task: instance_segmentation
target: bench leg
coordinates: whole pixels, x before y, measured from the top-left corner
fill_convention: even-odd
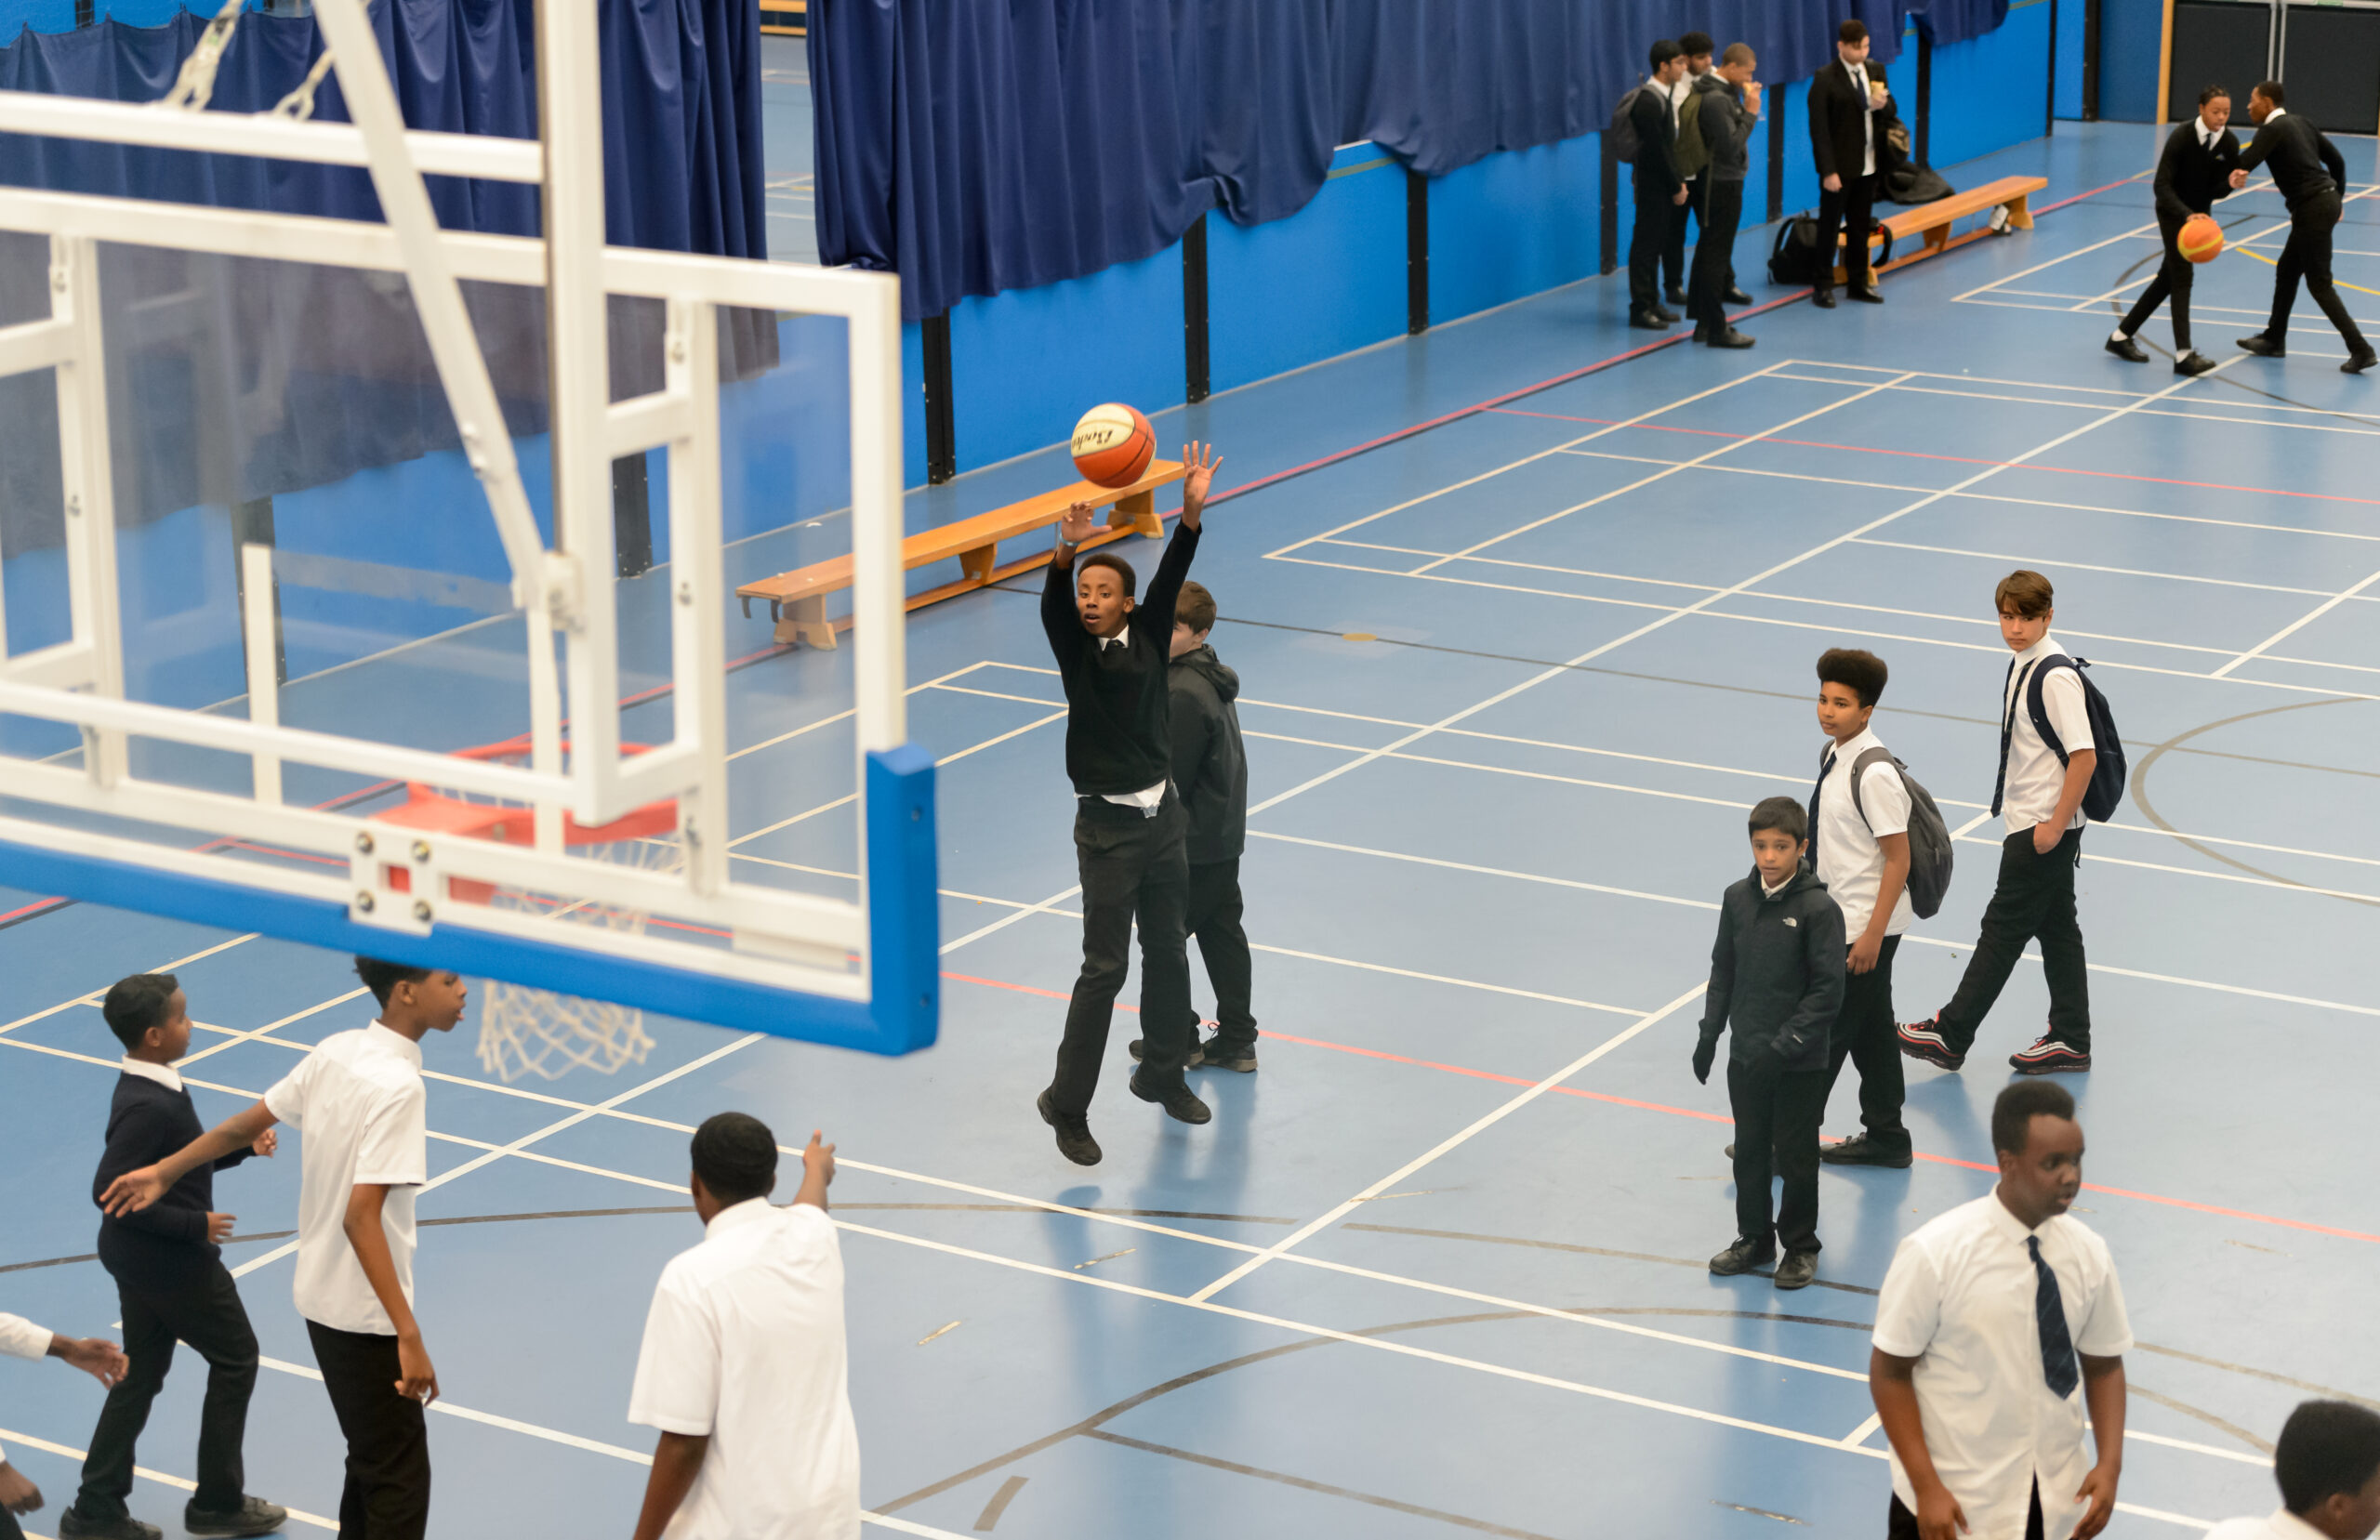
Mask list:
[[[1118,499],[1111,509],[1107,522],[1110,528],[1117,530],[1135,529],[1147,538],[1161,538],[1164,533],[1162,523],[1154,511],[1155,494],[1153,490]]]
[[[965,578],[979,586],[988,586],[993,580],[993,571],[997,562],[997,542],[960,552],[959,559]]]
[[[837,644],[834,628],[825,613],[825,595],[787,601],[774,630],[774,640],[780,644],[804,644],[819,650],[836,650]]]
[[[2020,194],[2005,206],[2009,216],[2009,228],[2020,230],[2033,229],[2033,220],[2029,210],[2029,194]]]

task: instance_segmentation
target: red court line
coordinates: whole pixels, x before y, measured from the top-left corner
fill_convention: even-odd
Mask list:
[[[2013,462],[1870,446],[1859,446],[1646,423],[1630,425],[1646,430],[1702,436],[1872,455],[1909,457],[1990,467],[2010,468],[2268,496],[2343,502],[2363,506],[2380,506],[2380,499],[2230,484],[2046,465],[2028,461]],[[1490,407],[1497,413],[1600,426],[1621,426],[1623,420]]]
[[[2047,213],[2096,196],[2102,193],[2130,185],[2142,179],[2149,174],[2143,173],[2109,183],[2098,188],[2055,202],[2031,211],[2035,217]]]
[[[2351,1240],[2380,1244],[2380,1235],[2135,1191],[2085,1183],[2082,1191],[2195,1212]],[[1536,1080],[1420,1060],[1376,1049],[1268,1031],[1259,1031],[1263,1038],[1525,1087],[1539,1084]],[[1726,1115],[1566,1086],[1549,1088],[1555,1094],[1710,1122],[1733,1125]],[[1070,999],[1069,994],[1002,981],[945,971],[943,979],[1056,1000]],[[1997,1172],[1997,1165],[1919,1152],[1914,1158],[1923,1162],[1986,1172]],[[1137,1013],[1137,1007],[1118,1003],[1118,1009]]]

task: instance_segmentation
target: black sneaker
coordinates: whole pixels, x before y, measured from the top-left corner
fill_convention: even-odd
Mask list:
[[[1191,1058],[1189,1067],[1210,1067],[1245,1073],[1253,1073],[1257,1068],[1257,1059],[1253,1044],[1238,1045],[1227,1043],[1218,1034],[1208,1039]]]
[[[1037,1106],[1043,1120],[1055,1130],[1057,1147],[1063,1155],[1075,1164],[1087,1166],[1100,1164],[1103,1152],[1089,1130],[1086,1117],[1065,1117],[1055,1110],[1050,1092],[1046,1090],[1038,1098]]]
[[[1938,1016],[1923,1022],[1904,1024],[1897,1028],[1897,1036],[1899,1048],[1903,1055],[1954,1073],[1964,1066],[1964,1054],[1950,1048],[1938,1029]]]
[[[185,1507],[183,1526],[191,1535],[207,1537],[260,1536],[280,1530],[288,1516],[285,1508],[253,1496],[245,1496],[239,1508],[230,1511],[205,1510],[192,1504]]]
[[[1205,1125],[1212,1119],[1209,1106],[1183,1084],[1179,1084],[1160,1093],[1144,1086],[1137,1072],[1128,1079],[1129,1089],[1138,1099],[1159,1105],[1174,1119],[1191,1125]]]
[[[1756,1242],[1740,1236],[1727,1248],[1711,1258],[1708,1269],[1713,1275],[1731,1276],[1745,1273],[1759,1266],[1775,1260],[1777,1255],[1773,1240]]]
[[[1140,1062],[1144,1060],[1144,1039],[1134,1038],[1129,1045],[1129,1054],[1135,1063]],[[1184,1070],[1199,1067],[1202,1061],[1201,1050],[1194,1047],[1184,1063]]]
[[[2077,1049],[2045,1033],[2030,1046],[2011,1056],[2009,1065],[2019,1073],[2031,1074],[2086,1072],[2092,1068],[2091,1055],[2085,1050]]]
[[[71,1506],[59,1515],[58,1533],[64,1540],[163,1540],[163,1532],[159,1527],[125,1515],[104,1520],[86,1518]]]
[[[1865,1133],[1822,1148],[1820,1155],[1821,1161],[1827,1164],[1851,1165],[1869,1165],[1908,1169],[1913,1163],[1913,1155],[1909,1150],[1881,1145]]]
[[[1787,1253],[1776,1268],[1773,1276],[1774,1286],[1780,1291],[1796,1290],[1806,1286],[1815,1279],[1818,1254],[1814,1251],[1795,1251]]]

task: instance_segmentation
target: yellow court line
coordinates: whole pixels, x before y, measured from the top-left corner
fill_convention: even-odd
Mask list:
[[[2256,251],[2242,246],[2231,248],[2241,254],[2272,266],[2278,266],[2277,259]],[[2335,287],[2345,288],[2370,295],[2380,295],[2380,290],[2334,279]]]

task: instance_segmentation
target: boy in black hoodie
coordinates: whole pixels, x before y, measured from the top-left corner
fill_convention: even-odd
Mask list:
[[[1725,893],[1693,1071],[1706,1084],[1722,1030],[1734,1027],[1727,1082],[1737,1133],[1734,1148],[1738,1239],[1708,1264],[1712,1274],[1736,1275],[1776,1258],[1775,1287],[1798,1290],[1815,1279],[1820,1121],[1828,1087],[1829,1035],[1845,989],[1845,933],[1842,912],[1820,880],[1803,864],[1808,825],[1805,809],[1790,797],[1773,796],[1754,806],[1748,820],[1755,869]],[[1782,1208],[1772,1206],[1772,1163],[1783,1181]]]
[[[212,1174],[275,1150],[277,1136],[269,1128],[249,1147],[192,1170],[149,1209],[101,1218],[99,1257],[118,1285],[128,1371],[111,1389],[92,1436],[78,1496],[60,1519],[59,1533],[73,1540],[158,1540],[159,1529],[131,1517],[126,1504],[134,1483],[136,1442],[172,1362],[177,1340],[191,1345],[209,1364],[197,1453],[197,1487],[184,1511],[185,1529],[198,1536],[261,1535],[281,1527],[286,1510],[244,1494],[244,1425],[258,1366],[258,1345],[219,1248],[236,1216],[212,1211]],[[187,1052],[192,1030],[184,994],[171,974],[139,974],[118,981],[103,998],[102,1017],[126,1049],[93,1188],[94,1201],[121,1174],[164,1160],[205,1130],[174,1063]]]

